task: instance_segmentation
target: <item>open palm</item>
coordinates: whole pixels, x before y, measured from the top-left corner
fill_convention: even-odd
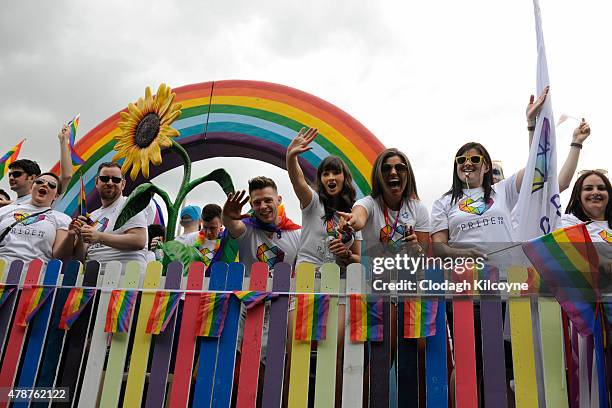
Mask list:
[[[302,128],[296,136],[291,142],[287,150],[287,156],[292,157],[303,153],[313,148],[308,145],[314,140],[318,133],[318,129],[314,128],[310,128],[306,130],[306,128]]]

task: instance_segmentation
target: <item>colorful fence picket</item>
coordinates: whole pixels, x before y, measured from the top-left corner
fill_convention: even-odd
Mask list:
[[[383,305],[383,342],[353,343],[349,338],[350,306],[346,295],[367,293],[362,265],[348,266],[345,280],[340,278],[339,266],[329,263],[320,268],[320,279],[311,265],[301,264],[296,269],[295,290],[290,291],[291,266],[278,263],[271,279],[266,263],[255,264],[250,272],[241,264],[214,263],[210,277],[205,279],[203,264],[193,263],[184,279],[181,264],[173,263],[163,272],[160,264],[152,261],[144,272],[135,264],[128,264],[122,274],[120,263],[107,263],[104,275],[99,276],[100,266],[96,261],[83,266],[76,260],[65,265],[55,259],[45,266],[35,260],[25,268],[21,260],[9,265],[0,260],[0,289],[13,288],[0,307],[0,390],[67,387],[71,406],[177,407],[188,406],[227,407],[362,407],[442,407],[454,403],[458,408],[490,405],[528,407],[541,405],[539,394],[561,406],[574,406],[573,393],[566,384],[566,350],[548,354],[548,365],[559,369],[542,383],[558,382],[554,397],[550,389],[538,390],[533,363],[533,343],[541,334],[532,332],[529,299],[512,299],[507,307],[513,336],[514,391],[505,388],[506,361],[502,334],[502,303],[498,293],[487,293],[475,308],[468,299],[449,299],[439,298],[435,335],[422,339],[403,339],[405,296]],[[229,297],[223,329],[219,337],[198,337],[200,297],[204,291],[232,292],[242,290],[275,293],[247,310],[234,295]],[[297,315],[290,294],[295,293],[330,293],[325,340],[300,342],[294,338]],[[135,306],[122,317],[130,319],[127,332],[105,333],[106,316],[112,289],[136,290],[139,294]],[[159,306],[156,302],[156,291],[176,291],[185,286],[185,295],[159,335],[146,332],[150,311]],[[58,326],[70,290],[77,286],[97,288],[96,293],[67,332]],[[16,317],[29,306],[30,294],[40,285],[55,288],[25,328]],[[597,372],[594,368],[586,383],[580,381],[580,401],[591,404],[597,401]],[[48,406],[49,402],[30,396],[13,401],[13,406]],[[475,365],[474,340],[476,326],[480,327],[483,360]],[[581,355],[592,351],[587,338],[579,341]],[[441,271],[430,271],[432,280],[442,280]],[[0,407],[9,406],[5,396],[0,396]],[[447,321],[446,310],[453,311],[452,323]],[[449,342],[450,326],[455,342]]]

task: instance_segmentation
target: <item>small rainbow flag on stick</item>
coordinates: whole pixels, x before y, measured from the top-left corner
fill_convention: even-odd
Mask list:
[[[27,301],[26,305],[21,311],[21,313],[16,319],[17,324],[23,327],[27,326],[27,325],[35,315],[36,313],[42,306],[49,296],[54,290],[54,288],[37,286],[31,288],[29,297]]]
[[[295,330],[295,340],[301,341],[324,340],[326,337],[326,330],[329,306],[330,295],[322,294],[297,294],[297,306]]]
[[[196,336],[215,337],[219,337],[223,329],[225,319],[229,303],[230,295],[229,293],[204,293],[201,295],[196,326],[197,329]]]
[[[15,288],[14,286],[9,286],[1,284],[0,285],[0,308],[8,298]]]
[[[68,330],[77,319],[90,301],[94,297],[96,290],[94,289],[76,288],[72,288],[69,293],[63,308],[58,328],[65,330]]]
[[[378,341],[383,341],[383,299],[368,295],[358,294],[350,294],[349,297],[350,318],[349,322],[350,328],[350,340],[353,342]]]
[[[598,255],[591,241],[585,224],[578,224],[570,227],[563,228],[523,244],[523,250],[548,288],[553,294],[581,335],[586,336],[592,334],[595,326],[597,309],[596,305],[599,300],[599,274],[598,270],[599,260]]]
[[[11,164],[16,160],[18,156],[25,139],[24,139],[15,146],[4,155],[0,159],[0,180],[7,174],[10,163]]]
[[[85,189],[84,180],[83,182],[82,172],[80,175],[80,190],[78,204],[79,215],[86,217],[90,217],[89,216],[87,209],[87,197]]]
[[[404,302],[404,338],[418,338],[432,336],[436,334],[436,327],[435,323],[436,319],[438,304],[438,299],[419,299],[409,299]]]
[[[267,300],[277,296],[277,295],[270,293],[272,292],[254,291],[234,291],[233,294],[245,305],[247,309],[250,309],[256,305]]]
[[[151,310],[146,328],[146,334],[159,334],[164,331],[175,311],[177,310],[181,294],[177,292],[173,292],[157,291],[155,297],[153,305]]]
[[[73,166],[78,166],[84,164],[85,162],[78,154],[75,149],[75,145],[76,135],[80,118],[80,114],[77,114],[72,120],[68,122],[66,126],[68,127],[71,156]]]
[[[127,332],[129,327],[135,302],[138,294],[136,291],[118,290],[112,290],[110,299],[107,311],[106,322],[104,331],[110,333],[116,333]]]

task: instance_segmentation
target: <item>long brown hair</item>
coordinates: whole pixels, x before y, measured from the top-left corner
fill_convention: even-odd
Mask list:
[[[596,175],[600,177],[606,186],[606,189],[608,193],[608,201],[605,212],[605,218],[608,224],[609,228],[612,228],[612,186],[608,178],[601,172],[594,170],[590,170],[580,175],[580,176],[576,181],[572,190],[569,202],[565,211],[566,214],[572,214],[582,221],[586,222],[591,220],[584,210],[581,200],[581,194],[583,185],[586,178],[592,175]]]
[[[491,195],[493,181],[492,170],[492,160],[487,150],[482,144],[475,142],[468,142],[459,148],[455,156],[456,157],[461,155],[471,149],[476,149],[484,158],[484,164],[488,164],[489,170],[483,175],[484,202],[488,202]],[[451,205],[457,202],[463,195],[463,181],[458,177],[455,159],[453,157],[453,179],[452,188],[444,195],[451,195]]]
[[[407,183],[402,195],[404,198],[413,199],[419,199],[414,174],[410,162],[405,154],[396,148],[389,148],[380,153],[377,157],[374,163],[371,176],[372,187],[371,196],[376,199],[382,199],[383,194],[384,178],[382,174],[382,166],[389,157],[398,156],[407,165]]]
[[[353,185],[353,179],[350,170],[344,161],[340,158],[336,156],[328,156],[322,161],[318,167],[317,172],[316,189],[325,212],[324,219],[327,220],[331,219],[336,211],[350,212],[356,199],[356,191]],[[344,174],[344,182],[339,196],[334,199],[328,195],[324,186],[321,181],[321,174],[326,171],[331,171]]]

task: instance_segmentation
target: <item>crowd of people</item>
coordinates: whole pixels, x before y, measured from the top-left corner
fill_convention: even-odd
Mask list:
[[[297,263],[309,262],[317,267],[326,262],[336,262],[343,267],[351,263],[358,263],[369,248],[381,247],[397,251],[409,244],[419,243],[419,251],[433,241],[439,254],[447,256],[480,256],[492,248],[482,248],[483,243],[507,243],[515,241],[515,232],[518,221],[515,210],[523,178],[524,169],[505,179],[499,163],[494,162],[483,144],[469,142],[459,148],[453,160],[451,189],[434,202],[431,213],[419,199],[415,177],[408,157],[398,149],[390,148],[380,153],[373,164],[370,196],[357,200],[350,169],[340,157],[326,157],[318,166],[316,183],[312,186],[307,182],[298,160],[299,155],[310,150],[318,129],[302,129],[288,146],[286,160],[288,174],[302,211],[302,227],[287,217],[276,183],[268,177],[260,176],[249,180],[248,189],[231,194],[223,205],[187,206],[181,212],[182,234],[175,239],[180,243],[197,248],[207,267],[225,242],[235,242],[240,261],[249,269],[255,261],[266,262],[272,272],[277,262]],[[99,165],[94,184],[102,205],[87,217],[80,216],[73,219],[53,209],[53,202],[59,198],[72,175],[68,132],[65,126],[58,135],[60,143],[60,175],[42,173],[37,163],[27,159],[16,160],[9,167],[9,187],[18,195],[13,201],[5,191],[0,191],[0,257],[27,261],[37,258],[47,261],[51,258],[126,262],[134,260],[144,265],[155,257],[155,250],[165,234],[163,226],[152,225],[156,207],[151,204],[115,232],[114,224],[127,199],[123,193],[126,181],[118,164],[110,162]],[[606,170],[588,170],[578,177],[563,219],[563,226],[586,222],[593,242],[605,242],[603,258],[609,258],[612,246],[612,204],[609,199],[611,191]],[[590,134],[590,126],[583,120],[574,131],[570,151],[559,173],[559,190],[567,190],[575,173],[582,145]],[[530,143],[533,136],[536,117],[549,92],[547,87],[541,96],[529,100],[526,115]],[[244,207],[248,202],[252,209],[246,214]]]

